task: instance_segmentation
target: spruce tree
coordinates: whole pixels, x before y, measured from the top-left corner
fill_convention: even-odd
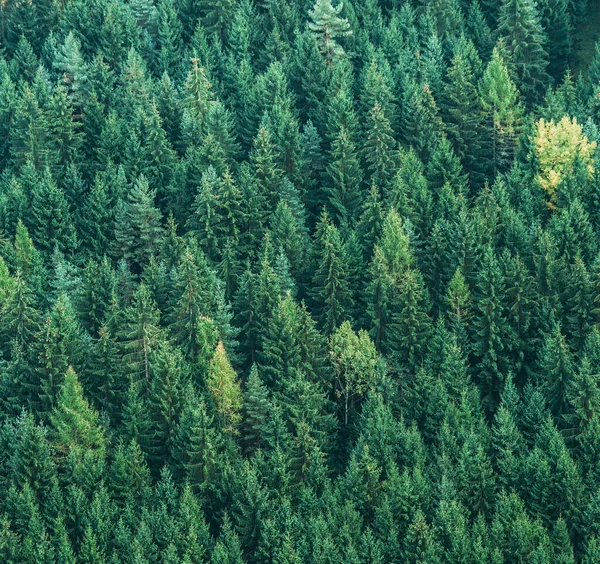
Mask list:
[[[362,175],[357,153],[354,145],[343,125],[332,144],[331,155],[332,161],[326,170],[331,184],[328,190],[330,205],[335,219],[342,224],[353,224],[356,220],[361,204],[361,187]]]
[[[375,185],[383,194],[387,193],[390,184],[397,170],[398,160],[396,150],[396,144],[389,120],[385,115],[380,105],[376,103],[370,110],[365,121],[366,132],[363,150],[364,156],[370,176],[371,184]]]
[[[512,162],[516,138],[519,132],[519,123],[520,113],[518,105],[518,90],[509,75],[508,70],[500,54],[499,48],[495,48],[480,83],[480,92],[481,102],[492,137],[490,152],[491,173],[494,177],[498,172],[504,171]]]
[[[491,250],[487,250],[483,258],[483,264],[477,280],[473,322],[472,327],[473,350],[478,360],[476,369],[485,405],[490,409],[494,409],[498,401],[507,367],[506,353],[508,330],[503,301],[504,293],[504,281],[496,258]]]
[[[313,298],[317,304],[318,318],[322,326],[329,335],[347,316],[351,307],[347,278],[348,274],[346,258],[339,231],[331,222],[328,217],[324,214],[317,229],[316,251],[318,264],[313,277],[312,286]]]
[[[256,365],[253,365],[247,380],[243,396],[243,438],[246,452],[251,454],[263,447],[264,437],[264,431],[270,407],[268,390],[263,384]]]
[[[166,464],[172,463],[171,454],[179,420],[183,407],[183,393],[186,375],[183,360],[180,354],[165,343],[161,343],[158,349],[153,355],[151,366],[151,384],[148,396],[148,401],[150,420],[150,450],[149,463],[151,467],[158,470]]]
[[[447,134],[471,179],[477,186],[481,185],[487,171],[482,160],[482,155],[484,140],[487,135],[484,126],[482,111],[479,100],[473,66],[465,53],[458,52],[454,57],[447,73],[447,82],[443,92],[441,107]]]
[[[239,380],[229,361],[228,357],[222,342],[219,342],[215,350],[214,355],[209,364],[206,384],[214,402],[216,410],[220,420],[220,426],[224,431],[232,433],[237,433],[236,427],[241,419],[240,413],[243,403]]]
[[[38,248],[50,254],[56,247],[60,250],[69,253],[74,251],[77,243],[74,224],[63,191],[59,189],[48,170],[39,180],[34,188],[32,193],[31,210],[33,218],[33,235]]]
[[[24,351],[30,345],[34,335],[39,327],[40,319],[40,313],[35,306],[35,297],[31,290],[23,278],[20,272],[17,272],[13,289],[3,302],[2,307],[2,320],[0,325],[3,342],[7,344],[11,341],[14,341],[17,347]]]
[[[349,22],[346,18],[339,17],[344,7],[342,1],[334,8],[330,0],[318,0],[308,14],[311,20],[308,24],[308,28],[312,32],[316,39],[319,50],[324,57],[329,66],[338,58],[344,55],[344,51],[342,47],[336,40],[337,38],[346,37],[352,34]]]
[[[115,216],[115,254],[137,268],[143,267],[148,261],[151,255],[158,251],[158,245],[162,237],[161,214],[154,204],[155,193],[151,191],[145,176],[140,176],[130,190],[126,200],[117,205]]]
[[[499,13],[498,32],[503,41],[508,57],[506,61],[508,68],[518,82],[519,87],[529,106],[540,100],[548,85],[550,78],[547,73],[548,61],[548,56],[546,51],[547,37],[542,27],[538,10],[536,4],[531,0],[503,0]]]
[[[97,412],[90,408],[88,403],[83,396],[83,391],[76,374],[72,367],[68,367],[64,377],[64,383],[56,402],[56,407],[50,415],[52,443],[58,454],[62,458],[67,456],[70,451],[83,456],[89,451],[102,458],[106,447],[106,440],[103,430],[99,424]]]

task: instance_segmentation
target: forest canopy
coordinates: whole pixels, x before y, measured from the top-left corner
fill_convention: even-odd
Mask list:
[[[7,563],[88,564],[394,563],[401,564],[599,563],[600,555],[600,40],[598,3],[571,0],[0,0],[0,560]]]

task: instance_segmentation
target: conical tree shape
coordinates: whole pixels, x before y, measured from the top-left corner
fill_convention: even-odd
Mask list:
[[[319,314],[318,318],[327,333],[331,333],[346,317],[351,307],[347,279],[348,274],[345,254],[338,229],[331,222],[324,214],[321,220],[321,228],[316,242],[318,266],[313,277],[313,296],[317,305]]]
[[[318,0],[311,11],[309,11],[309,16],[311,20],[308,25],[310,30],[315,36],[319,49],[329,65],[336,59],[344,54],[344,50],[335,39],[353,34],[348,20],[339,16],[343,8],[343,3],[341,2],[334,8],[330,0]]]
[[[103,457],[106,446],[106,440],[103,430],[99,425],[97,412],[91,409],[87,401],[83,396],[83,391],[76,374],[70,366],[65,374],[63,386],[57,400],[57,404],[50,416],[50,421],[52,432],[52,442],[59,456],[63,457],[72,451],[82,455],[89,450],[99,457]]]
[[[151,255],[158,251],[158,246],[162,236],[161,219],[160,211],[154,205],[154,193],[150,189],[147,180],[141,175],[131,189],[127,197],[127,201],[123,202],[116,208],[115,227],[115,251],[118,257],[123,258],[138,268],[143,267],[148,261]]]
[[[548,57],[545,47],[547,40],[536,5],[532,0],[503,0],[500,10],[498,29],[499,34],[502,38],[508,55],[507,65],[518,81],[519,87],[529,105],[533,104],[540,99],[548,85],[550,77],[547,73]]]
[[[498,48],[495,48],[480,83],[480,94],[482,107],[492,135],[491,152],[490,156],[492,167],[490,173],[494,176],[499,172],[503,172],[512,163],[517,136],[519,132],[520,110],[518,103],[518,92],[517,88],[511,79],[507,68]]]
[[[220,432],[215,429],[213,419],[208,413],[205,403],[193,393],[188,399],[180,420],[173,448],[173,456],[176,462],[176,467],[181,474],[186,476],[193,490],[199,492],[210,495],[216,489],[220,471],[220,453],[223,441]]]
[[[150,429],[150,450],[149,463],[153,469],[159,470],[166,464],[171,462],[171,451],[175,438],[178,423],[183,407],[183,391],[186,375],[184,371],[183,360],[179,354],[165,343],[161,343],[157,351],[153,353],[151,365],[151,384],[148,396],[149,415],[151,424]]]
[[[222,429],[228,432],[236,432],[236,426],[241,421],[240,411],[243,404],[240,386],[238,378],[229,361],[223,343],[219,341],[213,357],[209,365],[206,383],[207,387],[211,394],[216,407],[216,410],[221,420]]]
[[[346,130],[342,127],[338,135],[332,144],[332,161],[327,170],[331,185],[329,189],[329,201],[335,217],[341,224],[352,224],[356,221],[358,212],[362,204],[360,190],[362,175],[355,147]]]
[[[243,415],[243,437],[246,451],[251,454],[263,446],[263,440],[264,430],[268,415],[270,406],[269,397],[269,392],[262,382],[256,365],[253,365],[247,380],[243,396],[243,402],[244,406]]]

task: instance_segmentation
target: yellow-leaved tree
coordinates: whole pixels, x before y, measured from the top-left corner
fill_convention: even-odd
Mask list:
[[[215,403],[217,414],[221,420],[221,424],[224,431],[236,432],[235,428],[241,419],[240,413],[242,406],[242,396],[240,383],[236,373],[229,361],[223,343],[219,341],[212,359],[209,365],[207,379],[206,383]]]
[[[593,175],[593,154],[596,147],[596,142],[590,142],[583,132],[582,126],[578,123],[576,118],[565,116],[557,124],[552,120],[540,119],[537,123],[535,143],[535,151],[539,167],[537,181],[546,192],[550,199],[549,206],[553,208],[556,196],[557,189],[561,182],[572,173],[576,158],[586,167],[589,176]]]

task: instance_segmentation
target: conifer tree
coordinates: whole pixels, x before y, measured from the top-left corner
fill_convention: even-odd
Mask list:
[[[55,182],[47,171],[36,184],[32,193],[31,210],[33,218],[33,235],[38,248],[50,254],[56,247],[60,250],[68,253],[74,251],[76,246],[76,233],[72,218],[68,208],[68,204],[64,196],[64,192],[58,188]]]
[[[325,213],[321,218],[317,233],[316,248],[318,265],[313,277],[312,286],[313,298],[318,305],[319,321],[329,335],[347,316],[351,306],[347,280],[347,268],[346,259],[339,231],[331,222]]]
[[[544,93],[549,83],[549,77],[547,73],[548,57],[545,47],[547,43],[547,38],[541,24],[539,12],[535,3],[530,0],[503,0],[499,13],[498,34],[502,37],[508,58],[506,62],[509,69],[517,80],[521,91],[529,105],[537,102]]]
[[[289,294],[279,301],[267,326],[265,327],[259,365],[262,376],[269,388],[273,390],[280,390],[286,381],[292,380],[298,372],[303,370],[299,338],[300,329],[299,324],[299,309]]]
[[[46,167],[54,164],[55,159],[49,143],[49,128],[47,118],[35,93],[27,86],[22,95],[14,117],[14,124],[11,130],[10,140],[11,154],[11,162],[18,167],[30,160],[36,170],[42,170]]]
[[[307,24],[316,39],[319,50],[324,57],[329,66],[338,58],[344,55],[344,51],[342,47],[335,39],[353,34],[347,19],[340,17],[343,7],[342,1],[334,8],[330,0],[317,0],[309,14],[311,21]]]
[[[184,106],[194,119],[198,120],[200,128],[205,121],[208,110],[214,101],[214,97],[211,84],[208,80],[206,70],[200,64],[200,60],[196,57],[191,58],[191,68],[188,73],[184,87]]]
[[[73,367],[69,367],[65,373],[63,386],[57,399],[56,406],[50,416],[53,446],[61,458],[67,456],[70,451],[82,455],[89,450],[99,457],[103,457],[106,445],[106,439],[103,431],[99,424],[98,415],[89,405],[83,395],[83,391]]]
[[[80,130],[81,126],[80,122],[75,120],[73,114],[73,108],[67,97],[67,91],[60,83],[55,90],[50,102],[47,117],[52,148],[53,153],[57,155],[57,165],[64,166],[78,160],[78,152],[83,142],[83,136]]]
[[[262,382],[256,365],[253,365],[247,380],[243,396],[243,435],[245,450],[251,454],[262,447],[264,441],[263,437],[270,406],[269,399],[269,392]]]
[[[431,91],[429,84],[421,84],[412,80],[403,92],[403,103],[401,109],[401,120],[402,126],[399,132],[406,143],[416,149],[418,155],[425,163],[429,160],[436,144],[436,138],[443,132],[443,124],[438,111],[438,107]]]
[[[122,332],[119,336],[123,344],[123,367],[134,383],[142,385],[145,391],[150,384],[150,364],[151,354],[161,337],[161,332],[159,326],[160,315],[146,285],[141,283],[133,297],[132,304],[124,313],[124,318],[122,322]]]
[[[148,398],[150,421],[150,450],[149,463],[153,468],[158,469],[171,462],[171,454],[179,420],[183,407],[183,393],[186,375],[184,371],[183,360],[177,350],[173,350],[165,343],[161,343],[158,349],[154,352],[151,364],[151,383]]]
[[[254,175],[262,202],[266,205],[266,210],[271,211],[275,209],[278,198],[278,194],[281,184],[282,172],[276,161],[278,156],[274,145],[271,133],[267,128],[261,126],[254,140],[253,146],[250,156],[250,161],[254,169]]]
[[[538,5],[541,24],[548,37],[547,47],[549,64],[547,69],[549,74],[558,82],[562,79],[567,68],[571,49],[571,33],[573,24],[569,8],[574,4],[565,0],[546,0]]]
[[[61,294],[47,315],[38,335],[35,350],[37,361],[35,365],[35,373],[30,375],[30,379],[27,385],[31,394],[30,401],[40,412],[46,418],[56,405],[67,370],[71,366],[79,367],[82,363],[82,338],[72,305],[66,294]]]
[[[519,130],[518,90],[509,76],[508,70],[501,56],[497,46],[493,51],[491,59],[486,68],[480,84],[481,105],[486,116],[492,136],[490,160],[491,158],[493,177],[498,172],[504,171],[513,160],[514,147]]]
[[[425,352],[428,338],[431,330],[431,322],[428,312],[429,306],[427,292],[424,286],[422,278],[418,270],[414,269],[407,269],[398,282],[393,294],[391,308],[392,312],[388,339],[390,350],[395,353],[400,361],[415,368]]]
[[[220,470],[220,453],[222,446],[222,439],[219,432],[212,425],[213,419],[209,414],[203,400],[194,393],[190,392],[180,419],[173,448],[173,456],[176,462],[176,468],[187,477],[193,490],[206,495],[214,495]]]
[[[380,105],[376,103],[370,110],[366,119],[366,136],[363,149],[368,171],[370,172],[371,184],[377,186],[380,191],[385,194],[397,170],[397,163],[396,144],[389,121]]]
[[[347,131],[342,127],[332,144],[331,155],[332,161],[327,170],[331,185],[328,190],[329,194],[329,201],[335,218],[342,224],[353,224],[357,217],[358,211],[361,206],[361,188],[362,175],[355,147]]]
[[[20,350],[26,350],[30,344],[39,326],[40,320],[40,313],[35,306],[35,298],[31,290],[23,278],[20,272],[17,272],[13,289],[2,303],[2,320],[1,322],[3,342],[7,343],[13,341]]]
[[[52,458],[53,453],[48,440],[46,428],[36,423],[31,413],[23,411],[16,420],[16,442],[12,456],[9,462],[10,474],[13,483],[22,488],[27,484],[43,508],[49,501],[51,489],[56,478],[56,468]]]
[[[564,337],[561,333],[560,328],[557,324],[550,334],[546,335],[544,339],[539,358],[541,375],[546,389],[546,396],[549,408],[556,417],[560,417],[568,407],[568,403],[566,399],[567,394],[573,374],[572,357]]]
[[[209,365],[206,383],[207,387],[211,394],[216,407],[216,411],[221,421],[221,428],[227,432],[236,433],[236,427],[241,420],[240,411],[243,404],[242,399],[242,395],[238,378],[228,359],[223,343],[219,341]]]
[[[161,219],[161,213],[154,205],[154,192],[150,190],[148,182],[144,176],[140,176],[127,195],[127,200],[117,205],[115,216],[115,231],[116,253],[118,257],[123,258],[137,268],[143,267],[148,261],[151,255],[158,251],[158,245],[162,236]]]
[[[497,260],[489,249],[484,256],[484,262],[477,281],[473,325],[473,348],[478,360],[477,369],[483,397],[487,406],[493,409],[497,403],[503,384],[503,380],[506,373],[506,354],[508,329],[503,304],[504,284]]]
[[[441,108],[447,134],[471,179],[477,185],[481,185],[483,176],[487,172],[481,161],[484,142],[487,133],[484,128],[484,124],[473,67],[466,53],[459,52],[454,57],[447,73],[447,82],[443,92]]]

